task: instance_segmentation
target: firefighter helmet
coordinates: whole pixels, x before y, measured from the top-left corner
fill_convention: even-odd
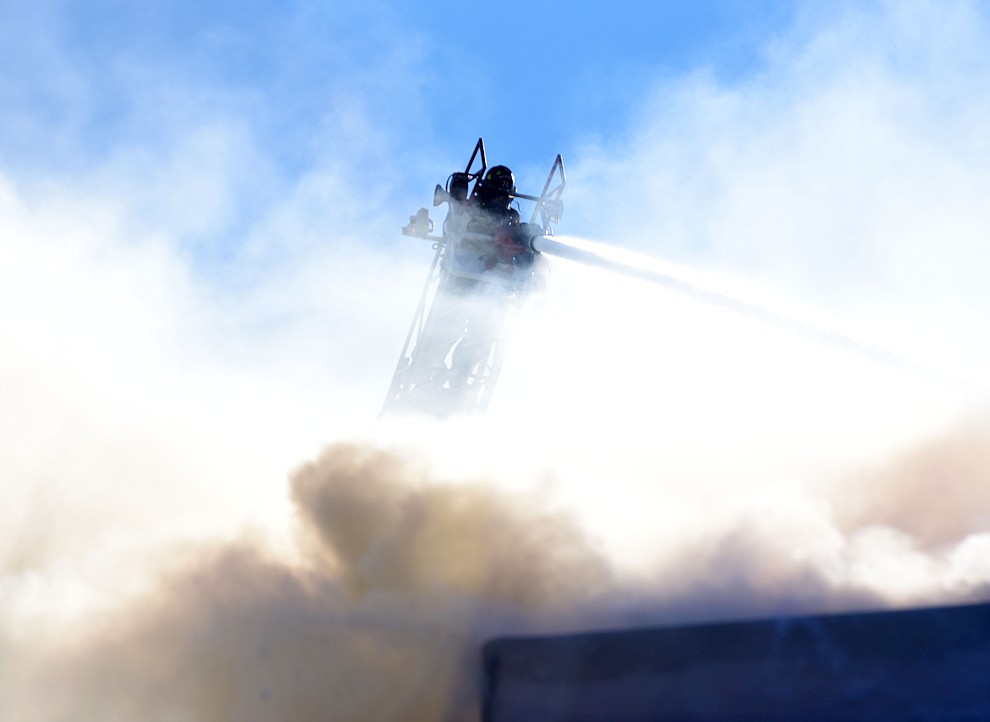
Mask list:
[[[514,176],[511,170],[507,167],[503,165],[498,165],[489,169],[485,175],[483,183],[487,190],[493,193],[510,194],[515,192]]]

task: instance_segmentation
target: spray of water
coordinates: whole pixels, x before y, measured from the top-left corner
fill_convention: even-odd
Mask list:
[[[985,390],[985,386],[915,360],[873,343],[860,340],[838,328],[821,324],[792,308],[787,310],[783,304],[758,303],[715,287],[710,279],[707,283],[685,269],[641,254],[615,248],[605,244],[571,236],[541,236],[534,239],[534,248],[548,255],[588,265],[630,278],[658,285],[696,300],[733,311],[759,320],[763,322],[867,358],[871,361],[906,370],[947,387],[966,392],[979,393]]]

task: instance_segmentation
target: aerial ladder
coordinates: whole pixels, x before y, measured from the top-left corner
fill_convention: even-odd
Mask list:
[[[511,253],[504,253],[504,227],[478,229],[477,218],[483,179],[489,168],[483,138],[479,138],[463,172],[452,173],[444,186],[437,184],[432,205],[448,204],[447,214],[439,234],[434,234],[434,223],[425,207],[417,211],[402,230],[403,234],[433,242],[434,256],[388,390],[381,415],[421,413],[441,417],[457,414],[476,415],[484,414],[501,371],[513,321],[531,292],[541,285],[546,262],[534,248],[533,239],[552,236],[552,226],[561,220],[566,177],[562,157],[558,153],[539,196],[510,191]],[[521,222],[520,201],[533,205],[529,221]]]

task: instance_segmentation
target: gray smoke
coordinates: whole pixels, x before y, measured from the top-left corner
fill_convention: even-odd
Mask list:
[[[846,533],[868,525],[883,525],[904,534],[922,549],[934,553],[943,553],[969,539],[978,538],[990,532],[990,424],[981,420],[971,422],[943,434],[920,447],[907,450],[875,469],[855,476],[844,482],[836,499],[836,519]]]
[[[480,643],[494,634],[557,631],[794,612],[887,607],[914,601],[943,602],[990,597],[990,569],[970,567],[968,577],[950,563],[953,554],[983,537],[990,511],[987,478],[988,425],[978,423],[894,460],[885,468],[838,482],[809,499],[820,512],[817,527],[801,515],[784,523],[788,508],[767,509],[765,515],[744,515],[710,533],[685,539],[648,580],[618,579],[592,541],[574,521],[528,495],[502,493],[484,479],[441,480],[424,456],[359,443],[336,444],[292,475],[291,490],[298,518],[298,553],[289,560],[254,538],[176,550],[151,591],[83,619],[65,637],[5,642],[0,719],[36,722],[70,719],[103,720],[475,720]],[[854,574],[857,564],[903,564],[906,545],[934,576],[901,598],[888,594],[883,581]],[[864,550],[855,539],[877,529],[895,530],[904,543],[898,549]]]
[[[247,540],[178,552],[152,591],[83,622],[67,637],[19,648],[7,645],[0,718],[7,720],[293,720],[417,720],[470,719],[477,707],[474,691],[478,649],[483,638],[500,630],[530,628],[540,619],[566,620],[608,587],[608,568],[574,524],[562,516],[534,509],[479,482],[454,485],[436,481],[421,462],[369,447],[337,444],[295,474],[292,484],[304,552],[293,562],[273,556],[260,541]]]
[[[6,643],[0,719],[36,722],[70,719],[103,720],[430,720],[475,718],[479,645],[491,635],[812,611],[881,607],[904,603],[845,568],[880,558],[856,551],[855,536],[868,529],[893,528],[938,574],[915,592],[915,601],[946,602],[987,596],[990,570],[961,578],[944,567],[953,551],[983,535],[990,509],[987,425],[975,425],[908,453],[881,470],[839,482],[815,499],[834,523],[782,525],[780,508],[766,517],[744,516],[716,532],[691,538],[647,581],[618,580],[592,542],[572,520],[525,495],[502,493],[483,480],[441,480],[423,456],[359,444],[336,444],[292,475],[291,487],[299,522],[299,553],[293,561],[274,554],[258,538],[177,551],[151,591],[84,620],[66,636],[24,644]],[[808,551],[830,544],[844,545],[836,558]],[[896,566],[903,559],[887,548],[885,562]]]

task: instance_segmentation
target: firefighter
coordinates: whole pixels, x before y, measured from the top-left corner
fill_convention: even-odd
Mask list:
[[[489,248],[489,268],[500,263],[515,266],[531,266],[534,256],[531,239],[537,231],[529,224],[522,223],[518,210],[510,205],[516,189],[513,172],[505,165],[497,165],[488,170],[477,186],[472,201],[472,218],[467,227],[470,231],[492,236],[493,246]]]
[[[529,288],[535,269],[531,239],[535,227],[521,221],[520,214],[512,205],[515,189],[514,175],[508,167],[499,165],[490,168],[478,182],[470,198],[458,199],[457,213],[465,212],[464,235],[456,234],[456,245],[451,248],[450,273],[443,278],[428,319],[429,343],[420,348],[420,369],[428,377],[417,380],[421,391],[446,389],[452,403],[457,403],[459,391],[488,359],[492,345],[500,335],[511,298]],[[450,367],[445,363],[450,353]],[[439,405],[439,398],[431,402]]]
[[[486,212],[494,221],[507,220],[509,216],[511,199],[515,191],[514,175],[508,167],[501,165],[491,167],[476,187],[474,200],[477,208]]]

